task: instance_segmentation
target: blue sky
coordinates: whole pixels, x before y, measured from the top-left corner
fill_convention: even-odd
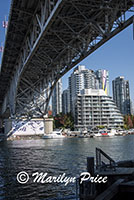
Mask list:
[[[133,27],[132,25],[117,35],[106,43],[92,54],[82,61],[80,64],[85,65],[87,68],[95,70],[100,69],[105,69],[109,70],[110,86],[110,90],[112,90],[111,88],[112,84],[112,80],[119,76],[124,76],[126,80],[130,80],[130,89],[132,100],[134,100],[134,48],[133,31]],[[67,83],[67,78],[70,74],[70,72],[68,72],[63,78],[62,83],[63,81],[63,88],[66,87]]]
[[[4,45],[5,31],[5,30],[2,26],[2,22],[5,18],[6,15],[8,19],[9,10],[10,8],[10,4],[11,0],[1,0],[0,3],[0,47],[2,42]]]
[[[110,92],[111,90],[112,80],[119,76],[124,76],[126,80],[130,80],[130,90],[131,98],[134,102],[134,48],[133,31],[133,27],[132,25],[120,33],[110,40],[96,51],[81,62],[80,64],[85,65],[87,68],[95,70],[100,69],[105,69],[109,70],[110,82]],[[1,22],[0,31],[0,46],[3,41],[4,44],[4,35],[5,31],[3,27],[2,26],[2,22],[4,19],[6,14],[7,16],[9,12],[10,4],[11,0],[1,0],[0,3],[0,24]],[[66,89],[68,84],[68,78],[72,70],[65,74],[62,79],[63,87],[63,89]]]

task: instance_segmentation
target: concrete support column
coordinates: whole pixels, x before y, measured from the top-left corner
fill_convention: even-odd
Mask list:
[[[45,118],[44,121],[44,130],[45,134],[49,134],[53,132],[53,118]]]
[[[4,129],[4,133],[7,134],[8,134],[8,133],[12,128],[12,120],[10,119],[5,119],[4,122],[5,122]]]

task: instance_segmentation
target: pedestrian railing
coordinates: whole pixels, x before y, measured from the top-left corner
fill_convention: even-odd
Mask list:
[[[116,170],[116,163],[112,158],[99,148],[96,148],[96,169],[101,171],[104,170],[111,169]]]

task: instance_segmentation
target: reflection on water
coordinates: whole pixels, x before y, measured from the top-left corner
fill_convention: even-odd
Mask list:
[[[98,147],[110,155],[113,159],[117,160],[134,159],[134,136],[126,136],[124,137],[102,138],[76,138],[53,140],[26,140],[10,141],[0,146],[0,200],[26,200],[37,200],[50,199],[56,197],[61,197],[69,194],[70,195],[75,194],[75,184],[70,184],[67,186],[63,186],[65,185],[60,183],[58,184],[50,184],[32,183],[32,180],[30,180],[25,184],[19,184],[16,179],[16,175],[21,171],[25,171],[31,176],[33,172],[47,172],[49,176],[57,176],[64,173],[68,176],[74,176],[78,177],[80,173],[86,171],[86,157],[90,156],[94,156],[95,152],[95,147]]]

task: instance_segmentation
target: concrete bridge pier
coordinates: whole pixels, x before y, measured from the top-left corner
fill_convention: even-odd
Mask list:
[[[4,122],[4,133],[7,134],[9,133],[12,128],[12,119],[5,119]]]
[[[44,118],[44,130],[45,134],[49,134],[53,132],[53,118]]]

